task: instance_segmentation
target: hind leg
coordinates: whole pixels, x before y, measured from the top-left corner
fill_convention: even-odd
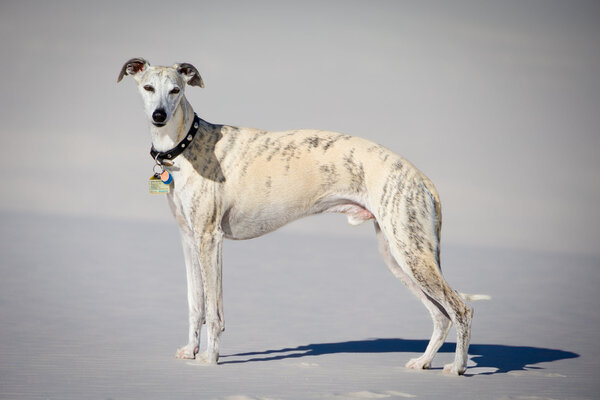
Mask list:
[[[444,342],[451,326],[451,321],[445,310],[439,304],[426,294],[422,290],[408,274],[406,274],[391,254],[389,245],[377,222],[374,223],[378,242],[379,250],[386,264],[392,273],[420,300],[430,313],[433,323],[433,333],[424,354],[417,358],[410,360],[405,366],[412,369],[429,369],[432,361],[437,352]]]
[[[401,249],[397,247],[390,247],[391,253],[403,270],[424,293],[448,315],[456,327],[457,339],[455,358],[454,363],[444,366],[444,372],[456,375],[462,375],[466,370],[468,358],[467,352],[470,339],[470,333],[473,311],[445,281],[437,264],[436,256],[425,251],[421,251],[414,249]],[[442,340],[429,344],[434,351],[434,345],[441,347]]]

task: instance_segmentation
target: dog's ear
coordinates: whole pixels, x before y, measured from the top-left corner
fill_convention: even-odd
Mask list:
[[[191,86],[198,86],[204,89],[204,84],[202,79],[199,73],[196,68],[192,65],[188,63],[181,63],[175,65],[177,72],[181,74],[185,79],[187,84]]]
[[[149,66],[150,66],[149,62],[142,58],[132,58],[125,63],[122,68],[118,77],[117,82],[121,81],[125,75],[134,75],[141,72]]]

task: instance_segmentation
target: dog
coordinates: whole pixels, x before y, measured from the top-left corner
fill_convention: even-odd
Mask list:
[[[305,130],[274,132],[223,125],[215,125],[198,118],[184,94],[186,86],[205,87],[197,68],[187,62],[170,66],[152,66],[143,58],[132,58],[122,66],[117,82],[130,75],[136,81],[150,125],[153,155],[160,172],[167,175],[168,201],[180,229],[186,267],[189,314],[189,341],[177,351],[176,358],[197,359],[204,363],[217,364],[219,356],[219,337],[224,328],[222,292],[222,239],[251,239],[265,234],[301,217],[328,212],[344,213],[352,226],[373,219],[380,253],[392,273],[425,305],[433,321],[433,334],[424,354],[405,364],[410,369],[428,369],[435,355],[445,340],[452,323],[456,326],[457,342],[454,362],[444,367],[444,372],[458,376],[466,371],[473,309],[466,302],[478,298],[454,291],[443,278],[440,265],[441,206],[437,191],[429,179],[408,161],[384,147],[364,139],[329,131]],[[206,323],[207,350],[199,356],[200,329]]]

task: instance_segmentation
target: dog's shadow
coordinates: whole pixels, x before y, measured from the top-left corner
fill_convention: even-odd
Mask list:
[[[424,353],[428,340],[412,340],[389,338],[377,338],[367,340],[312,344],[296,347],[226,355],[221,356],[220,364],[232,364],[254,362],[260,362],[344,353]],[[476,367],[487,367],[497,369],[493,372],[484,372],[480,375],[506,373],[512,371],[523,371],[535,364],[579,357],[577,353],[554,349],[520,346],[514,346],[491,344],[472,344],[469,348],[469,354],[472,361],[476,363]],[[455,353],[455,343],[445,343],[438,352]],[[230,360],[226,358],[237,358]]]

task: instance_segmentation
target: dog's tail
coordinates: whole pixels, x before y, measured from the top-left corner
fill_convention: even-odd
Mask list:
[[[491,296],[483,294],[469,294],[458,292],[457,292],[460,297],[465,301],[468,302],[472,302],[484,300],[491,300],[492,298]]]

